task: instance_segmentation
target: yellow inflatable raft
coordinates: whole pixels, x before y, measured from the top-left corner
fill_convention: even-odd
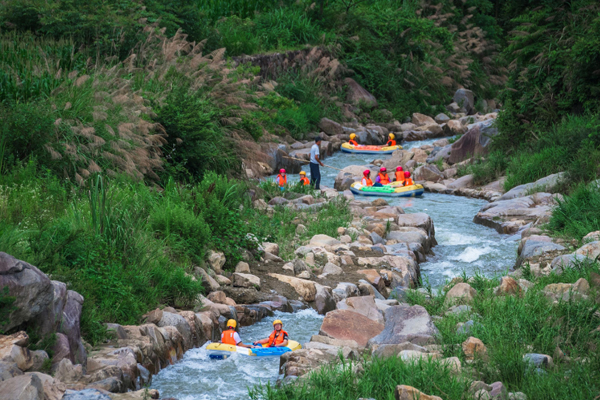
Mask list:
[[[360,154],[391,154],[397,150],[402,149],[402,147],[398,145],[394,146],[385,146],[365,145],[361,145],[355,146],[346,142],[341,145],[341,152]]]
[[[268,356],[279,356],[284,353],[301,349],[301,345],[296,341],[290,340],[287,347],[266,347],[253,349],[220,343],[211,343],[206,346],[207,353],[211,359],[224,359],[228,357],[233,353],[237,353],[248,356],[257,356],[261,357]]]

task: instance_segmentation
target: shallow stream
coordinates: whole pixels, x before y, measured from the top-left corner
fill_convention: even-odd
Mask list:
[[[513,238],[472,222],[474,216],[486,201],[442,194],[426,193],[422,198],[402,198],[388,199],[391,204],[401,206],[407,213],[424,212],[431,216],[434,222],[438,245],[432,249],[436,254],[420,265],[423,280],[430,283],[434,288],[442,286],[444,282],[465,272],[470,276],[477,272],[487,276],[493,276],[501,273],[515,263],[517,243]],[[174,397],[180,400],[197,400],[220,399],[235,400],[248,398],[248,387],[260,383],[275,382],[278,377],[279,358],[248,357],[237,355],[222,361],[210,360],[204,348],[189,350],[178,363],[163,370],[153,378],[152,387],[158,389],[162,397]],[[244,344],[268,336],[272,330],[272,321],[277,318],[282,319],[286,330],[292,339],[305,344],[313,334],[317,334],[323,318],[312,310],[304,310],[294,314],[279,313],[252,326],[241,328],[240,333]],[[378,156],[349,154],[339,152],[323,161],[328,165],[341,169],[350,165],[367,165]],[[322,185],[332,187],[338,171],[321,167]],[[408,143],[405,149],[432,143],[434,139]],[[289,182],[298,181],[298,175],[289,175]],[[307,165],[304,169],[310,175]]]

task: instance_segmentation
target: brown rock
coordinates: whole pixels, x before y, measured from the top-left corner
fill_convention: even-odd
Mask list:
[[[357,342],[360,347],[365,347],[369,339],[376,336],[383,331],[384,326],[356,312],[348,310],[335,310],[326,314],[320,329],[320,335],[331,337],[335,339],[349,340],[353,340]]]
[[[385,286],[385,283],[378,271],[374,269],[368,269],[364,270],[357,270],[356,272],[365,276],[366,280],[374,286],[377,290],[381,292]]]
[[[446,297],[446,301],[449,303],[461,302],[466,303],[471,302],[478,292],[469,285],[470,284],[464,283],[458,283],[451,289],[447,292]]]
[[[430,117],[423,114],[417,113],[413,113],[412,118],[412,123],[418,126],[433,125],[437,125],[437,124],[434,119]]]
[[[16,363],[19,369],[26,371],[30,369],[33,365],[33,359],[28,348],[20,346],[19,343],[27,345],[29,339],[27,334],[23,331],[7,336],[0,336],[0,361],[12,363]]]
[[[591,272],[590,275],[590,285],[593,287],[600,288],[600,274],[594,273],[596,272]]]
[[[396,387],[395,396],[395,400],[443,400],[440,397],[432,395],[427,395],[421,392],[417,389],[413,387],[406,385],[400,385]]]
[[[226,304],[226,300],[227,298],[226,294],[222,291],[214,291],[216,292],[212,292],[207,296],[208,300],[212,301],[212,302],[220,304]]]
[[[512,295],[519,294],[521,291],[519,284],[511,277],[506,276],[501,278],[501,282],[499,286],[494,289],[494,293],[498,296],[505,295]]]
[[[158,308],[154,310],[145,315],[146,321],[148,323],[156,324],[161,320],[163,315],[163,311]]]
[[[486,362],[488,357],[486,347],[481,340],[474,337],[469,337],[466,341],[462,343],[462,348],[467,360],[474,360],[475,358],[480,359]]]

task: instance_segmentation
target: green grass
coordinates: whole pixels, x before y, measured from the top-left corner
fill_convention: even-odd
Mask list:
[[[558,200],[558,206],[553,210],[551,218],[547,226],[549,230],[555,234],[579,240],[589,233],[595,231],[600,230],[600,192],[597,186],[593,183],[587,185],[583,184],[579,185],[573,192],[562,200]]]
[[[282,400],[340,400],[364,398],[375,398],[379,400],[393,400],[396,385],[407,385],[415,387],[427,394],[440,396],[446,399],[464,399],[463,394],[468,390],[468,384],[452,374],[451,369],[434,361],[423,361],[416,364],[405,363],[398,359],[389,358],[387,359],[376,359],[362,363],[364,371],[356,373],[353,367],[357,363],[348,361],[324,367],[308,377],[303,379],[297,384],[286,385],[279,388],[269,385],[261,386],[250,390],[250,398],[255,399]]]

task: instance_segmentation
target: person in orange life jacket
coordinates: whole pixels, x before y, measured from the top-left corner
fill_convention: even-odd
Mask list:
[[[392,133],[390,133],[387,141],[386,146],[396,146],[395,135]]]
[[[363,173],[363,178],[361,182],[362,185],[365,186],[373,186],[373,183],[371,179],[370,178],[370,170],[365,170]]]
[[[414,185],[414,183],[412,179],[410,177],[411,175],[409,171],[405,171],[404,174],[405,178],[404,182],[404,186],[409,186]]]
[[[282,329],[283,325],[282,320],[275,320],[273,323],[274,330],[268,338],[257,341],[253,343],[255,346],[261,344],[266,344],[266,347],[284,347],[288,345],[289,337],[288,333]]]
[[[276,181],[282,191],[284,190],[284,188],[287,184],[287,177],[285,169],[280,169],[279,174],[276,179]]]
[[[381,167],[379,172],[375,179],[376,182],[373,186],[379,187],[390,183],[390,181],[389,177],[387,173],[387,169],[385,167]]]
[[[403,168],[400,166],[399,165],[396,169],[395,175],[395,179],[397,182],[401,182],[403,183],[405,179]]]
[[[356,139],[356,135],[355,133],[351,133],[349,139],[350,137],[349,144],[356,146],[358,146],[358,142],[354,139]]]
[[[305,171],[301,171],[300,174],[300,182],[305,186],[310,184],[310,182],[308,178],[306,177],[306,173]]]
[[[248,348],[254,348],[254,346],[250,345],[243,344],[239,335],[236,331],[237,322],[233,319],[227,320],[227,326],[225,331],[223,331],[221,338],[221,343],[231,345]]]

